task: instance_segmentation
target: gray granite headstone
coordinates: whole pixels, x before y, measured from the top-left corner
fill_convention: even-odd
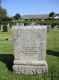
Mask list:
[[[54,28],[58,28],[58,25],[55,25]]]
[[[16,23],[17,26],[19,26],[19,23]]]
[[[51,25],[47,25],[47,31],[48,33],[51,29]]]
[[[36,25],[35,24],[35,22],[33,22],[29,25],[32,26]]]
[[[43,72],[47,72],[48,70],[48,68],[46,60],[45,61],[46,55],[46,42],[47,30],[47,26],[22,26],[16,27],[18,26],[13,26],[13,35],[14,49],[14,59],[13,70],[18,73],[31,74],[36,73],[41,74]]]
[[[24,23],[20,23],[20,26],[24,26]]]

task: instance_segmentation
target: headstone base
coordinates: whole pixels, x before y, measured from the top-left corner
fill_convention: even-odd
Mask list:
[[[37,74],[35,73],[40,74],[47,72],[48,72],[48,68],[47,63],[46,61],[42,61],[30,62],[22,62],[18,60],[14,60],[14,63],[13,68],[16,73],[29,74]]]

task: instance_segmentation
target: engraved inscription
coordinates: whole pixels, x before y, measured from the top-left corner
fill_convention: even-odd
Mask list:
[[[19,30],[18,35],[19,33],[19,38],[17,39],[21,42],[19,42],[20,44],[18,45],[22,45],[21,48],[22,46],[21,53],[26,54],[39,54],[40,50],[40,45],[38,44],[38,40],[40,43],[40,38],[37,37],[40,37],[39,31],[31,30],[21,30],[23,31]]]
[[[36,47],[23,47],[23,50],[21,52],[25,54],[37,54],[38,52],[38,50],[36,50]]]
[[[47,46],[45,45],[46,43],[45,44],[46,38],[45,40],[46,35],[44,36],[45,33],[44,30],[38,29],[24,29],[20,28],[18,29],[17,29],[16,33],[15,33],[17,37],[15,40],[15,46],[14,44],[15,48],[15,54],[19,56],[17,59],[24,60],[31,60],[32,62],[32,60],[36,61],[37,60],[41,60],[42,57],[41,57],[44,49],[45,50],[47,49],[45,47]],[[45,55],[45,51],[44,52]],[[16,57],[16,56],[15,55],[15,57]]]

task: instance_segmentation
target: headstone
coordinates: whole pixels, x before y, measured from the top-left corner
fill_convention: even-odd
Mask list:
[[[4,24],[3,27],[3,32],[8,32],[8,28],[6,24]]]
[[[59,25],[58,23],[58,27],[59,29]]]
[[[58,25],[55,25],[54,28],[58,28]]]
[[[33,22],[29,25],[34,26],[35,24],[35,22]]]
[[[24,23],[24,26],[27,26],[27,23]]]
[[[7,26],[8,30],[9,32],[10,26],[9,22]]]
[[[20,26],[24,26],[24,23],[20,23]]]
[[[11,29],[13,24],[14,25],[11,21],[9,24],[9,25]]]
[[[19,26],[19,23],[16,23],[17,26]]]
[[[51,24],[51,28],[54,28],[54,24]]]
[[[51,29],[51,25],[47,25],[47,31],[48,33]]]
[[[8,22],[8,26],[7,24],[8,30],[10,26]]]
[[[1,24],[1,31],[3,31],[3,26],[5,25]]]
[[[13,70],[18,73],[31,74],[37,73],[40,74],[48,71],[48,68],[46,60],[45,61],[46,55],[46,41],[47,31],[47,27],[45,26],[22,26],[16,27],[18,26],[13,26],[13,35],[14,49],[14,59]]]

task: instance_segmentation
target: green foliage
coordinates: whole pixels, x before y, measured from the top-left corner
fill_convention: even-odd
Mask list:
[[[3,17],[7,16],[7,12],[6,9],[0,8],[0,17]]]
[[[7,16],[7,12],[6,9],[0,8],[0,26],[2,24],[3,20],[3,18]]]
[[[54,18],[55,13],[54,12],[50,12],[52,13],[49,13],[49,17],[52,18]]]
[[[17,20],[21,19],[21,16],[18,12],[13,18],[15,19],[13,20]]]
[[[7,16],[3,17],[2,20],[3,22],[2,23],[6,22],[7,24],[9,21],[13,21],[11,20],[13,19]]]
[[[7,16],[7,12],[6,9],[0,8],[0,24],[4,24],[5,22],[8,23],[10,21],[12,21],[12,18]]]

